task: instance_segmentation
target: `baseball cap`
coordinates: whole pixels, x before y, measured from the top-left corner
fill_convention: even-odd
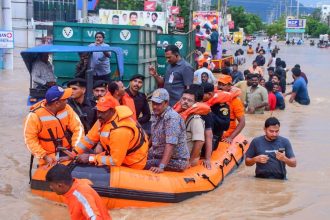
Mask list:
[[[55,101],[60,100],[68,99],[72,94],[72,90],[71,88],[63,89],[62,87],[58,86],[53,86],[47,90],[45,97],[47,103],[51,103]]]
[[[132,76],[129,81],[132,81],[136,79],[141,79],[142,81],[146,78],[142,75],[140,74],[136,74]]]
[[[87,83],[85,79],[80,78],[76,78],[72,80],[67,83],[67,87],[71,87],[69,86],[73,85],[81,87],[86,87],[87,85]]]
[[[153,93],[152,98],[151,96],[151,101],[155,102],[159,104],[165,101],[169,101],[169,94],[166,89],[162,88],[158,88],[160,89],[156,89]]]
[[[225,84],[231,84],[232,82],[232,77],[228,75],[220,75],[219,79],[218,77],[218,82]]]
[[[97,102],[96,109],[99,111],[103,112],[109,110],[111,108],[116,108],[114,107],[118,106],[118,101],[111,95],[107,95],[105,96],[100,98]]]

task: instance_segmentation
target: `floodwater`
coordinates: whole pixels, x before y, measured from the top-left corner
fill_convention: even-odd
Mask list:
[[[281,122],[281,134],[291,140],[298,163],[296,168],[288,168],[288,181],[262,180],[254,178],[254,167],[245,167],[244,164],[230,176],[226,178],[223,185],[214,191],[177,204],[154,208],[130,208],[110,211],[113,219],[164,219],[168,220],[183,219],[305,219],[329,219],[330,195],[330,168],[329,151],[330,117],[330,93],[328,89],[330,82],[330,49],[319,49],[308,45],[286,47],[280,43],[280,49],[279,57],[285,60],[289,68],[299,63],[309,79],[309,92],[311,99],[311,105],[307,107],[288,103],[285,111],[274,111],[272,115],[278,117]],[[26,99],[29,81],[27,71],[18,54],[15,58],[15,71],[0,71],[0,137],[1,160],[0,171],[0,219],[69,219],[65,206],[42,199],[31,194],[28,182],[29,154],[23,142],[22,131],[23,118],[27,114]],[[272,114],[268,112],[263,115],[247,115],[247,124],[243,132],[248,138],[263,135],[263,121]],[[248,64],[252,60],[250,56]],[[288,79],[292,78],[289,74]]]

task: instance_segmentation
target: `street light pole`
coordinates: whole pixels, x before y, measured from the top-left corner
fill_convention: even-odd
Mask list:
[[[297,19],[299,19],[299,0],[297,0]]]

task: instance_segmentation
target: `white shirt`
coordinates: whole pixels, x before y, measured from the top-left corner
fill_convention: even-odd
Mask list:
[[[199,84],[201,84],[202,83],[201,76],[203,72],[206,72],[207,73],[209,77],[208,82],[209,83],[215,84],[217,81],[212,72],[208,69],[204,67],[203,67],[199,69],[194,72],[194,78],[196,78],[196,82]]]

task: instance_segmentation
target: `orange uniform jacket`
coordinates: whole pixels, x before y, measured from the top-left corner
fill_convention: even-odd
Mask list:
[[[136,110],[133,98],[129,96],[129,94],[125,92],[125,95],[123,96],[121,102],[122,100],[122,105],[126,105],[127,106],[131,109],[133,113],[132,117],[136,122],[138,117],[136,114]]]
[[[69,149],[77,144],[83,136],[84,130],[82,125],[78,116],[70,106],[66,105],[65,109],[59,112],[55,115],[48,110],[45,106],[45,101],[42,101],[32,106],[31,111],[28,115],[25,120],[24,127],[24,137],[25,143],[30,152],[36,157],[40,159],[44,157],[46,155],[52,154],[56,152],[54,143],[51,138],[49,130],[51,130],[55,138],[61,139],[63,147],[65,147]],[[72,134],[71,143],[69,141],[64,135],[64,131],[69,130]],[[40,160],[39,163],[43,164],[44,160]]]
[[[88,180],[84,180],[74,179],[73,185],[68,192],[63,195],[68,206],[71,218],[71,220],[112,220],[102,200],[95,190],[94,191],[88,183]]]
[[[239,97],[241,95],[241,91],[239,88],[233,87],[232,87],[230,92],[232,93],[233,98],[229,105],[230,105],[230,122],[229,129],[224,133],[224,137],[228,137],[233,133],[237,126],[237,124],[236,119],[241,117],[244,116],[244,106],[242,102]]]
[[[109,121],[102,125],[98,120],[88,133],[77,145],[74,151],[79,154],[80,154],[93,147],[96,143],[100,142],[105,151],[95,156],[93,162],[99,165],[122,166],[122,165],[136,169],[143,169],[147,160],[148,145],[149,145],[147,136],[135,121],[131,118],[132,112],[127,106],[117,106],[115,114]]]

